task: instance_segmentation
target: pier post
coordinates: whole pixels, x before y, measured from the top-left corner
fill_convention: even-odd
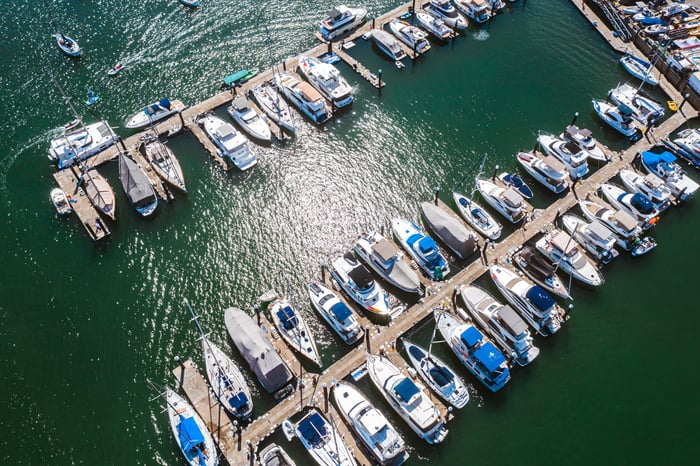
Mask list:
[[[183,370],[185,369],[185,367],[184,363],[179,356],[175,356],[174,359],[175,362],[178,363],[179,367]]]
[[[370,326],[366,324],[365,329],[365,340],[366,352],[371,355],[370,333]]]
[[[681,103],[678,108],[678,110],[682,112],[682,108],[683,106],[690,97],[690,95],[691,94],[687,93],[683,96],[683,99]]]
[[[254,304],[254,309],[257,319],[257,325],[260,326],[261,324],[261,314],[260,307],[258,304]]]
[[[328,400],[328,388],[326,383],[325,382],[322,384],[324,400],[324,405],[325,411],[327,414],[329,409]]]
[[[326,280],[326,268],[324,263],[321,263],[321,275],[322,283],[325,284]]]
[[[287,71],[286,63],[287,62],[283,60],[282,63],[282,64],[284,71]]]
[[[119,136],[118,140],[124,152],[128,152],[128,150],[122,138],[120,137]]]
[[[573,117],[572,121],[569,126],[573,126],[577,120],[577,119],[579,116],[579,112],[575,112]]]
[[[327,47],[327,52],[328,54],[332,53],[332,40],[328,42]]]
[[[186,125],[185,126],[184,117],[182,115],[182,111],[178,112],[178,115],[181,123],[181,127],[184,129]]]
[[[440,187],[438,186],[436,186],[434,196],[434,203],[437,207],[438,203],[439,195],[440,191]]]
[[[373,17],[372,20],[372,29],[375,29],[375,23],[376,17]]]
[[[411,11],[412,15],[412,20],[415,19],[415,0],[413,0],[412,3]]]
[[[496,177],[499,169],[499,165],[496,165],[494,169],[494,171],[491,179],[495,182]]]
[[[381,95],[382,81],[382,70],[380,69],[378,69],[378,91]]]

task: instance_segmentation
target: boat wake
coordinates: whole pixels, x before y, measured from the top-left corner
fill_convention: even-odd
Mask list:
[[[483,30],[480,30],[474,34],[473,35],[474,39],[481,41],[486,41],[490,36],[489,32],[485,30],[481,29]]]

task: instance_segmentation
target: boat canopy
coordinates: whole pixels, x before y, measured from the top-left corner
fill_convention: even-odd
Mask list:
[[[146,108],[145,112],[149,115],[152,115],[162,110],[163,109],[168,109],[168,111],[171,107],[171,102],[167,99],[162,99],[157,103],[155,103]]]
[[[634,113],[634,110],[628,106],[624,104],[619,104],[618,108],[621,115],[629,117],[630,116]]]
[[[465,329],[460,336],[461,341],[469,348],[471,348],[478,344],[483,338],[482,334],[473,325]]]
[[[386,263],[394,257],[396,253],[393,247],[386,238],[382,238],[371,247],[373,251],[382,261]]]
[[[408,377],[404,377],[401,381],[394,386],[394,391],[398,397],[405,402],[409,403],[412,398],[417,395],[420,391],[413,381],[411,381]]]
[[[135,207],[140,207],[145,206],[154,202],[155,198],[155,194],[147,177],[134,161],[130,158],[124,155],[120,155],[121,164],[119,168],[120,180],[129,199]]]
[[[527,263],[527,267],[534,269],[541,272],[545,276],[551,275],[556,272],[556,267],[549,262],[539,253],[528,246],[526,246],[520,254],[523,260]]]
[[[527,331],[527,325],[521,317],[509,306],[505,305],[498,311],[498,315],[499,315],[505,327],[515,336],[521,335]]]
[[[441,387],[444,387],[453,382],[454,378],[453,373],[449,371],[445,366],[436,365],[431,368],[429,372],[431,379]]]
[[[676,157],[672,153],[665,151],[659,154],[654,153],[649,151],[643,151],[642,154],[642,158],[645,164],[653,167],[657,165],[662,162],[668,163],[672,163],[676,161]]]
[[[424,236],[418,243],[418,248],[422,254],[426,255],[433,251],[437,248],[434,240],[428,236]]]
[[[559,172],[564,172],[565,168],[565,165],[560,161],[552,155],[548,155],[543,160],[545,164],[549,166],[553,169]]]
[[[248,404],[249,400],[246,394],[242,391],[229,398],[229,404],[236,410],[246,406]]]
[[[315,411],[305,418],[298,424],[297,429],[299,435],[313,445],[316,446],[323,442],[323,437],[327,436],[326,426],[326,422],[317,411]]]
[[[417,360],[420,361],[425,358],[426,354],[425,353],[422,349],[415,345],[410,345],[409,349],[409,353]]]
[[[180,414],[180,421],[177,427],[179,441],[184,451],[190,452],[205,441],[202,433],[195,421],[194,417],[185,418]]]
[[[517,191],[509,186],[503,193],[503,199],[505,203],[514,208],[521,207],[523,199]]]
[[[635,230],[638,226],[638,221],[634,219],[631,215],[623,211],[617,211],[609,217],[623,227],[626,231],[631,232]]]
[[[534,285],[526,292],[526,296],[529,301],[533,303],[536,307],[542,311],[546,311],[552,308],[555,304],[554,299],[542,288],[538,285]]]
[[[340,301],[331,307],[331,312],[340,322],[344,321],[352,315],[352,311],[342,302]]]
[[[285,330],[291,330],[297,327],[298,323],[298,319],[293,308],[288,305],[280,307],[277,312],[277,316],[280,322]]]
[[[564,254],[569,255],[575,251],[576,244],[568,234],[562,231],[558,231],[556,235],[552,237],[550,241],[552,245],[559,250],[564,252]]]
[[[378,410],[374,409],[369,409],[362,414],[362,416],[359,420],[360,423],[364,429],[364,430],[368,432],[370,436],[374,436],[378,433],[386,428],[386,419],[381,416]]]
[[[234,109],[238,111],[250,108],[250,107],[249,103],[247,99],[243,97],[239,97],[239,98],[234,99],[232,106],[234,107]]]
[[[348,272],[349,277],[350,277],[360,290],[365,289],[373,283],[373,279],[370,273],[365,267],[360,264]]]
[[[474,356],[478,362],[480,362],[490,372],[492,372],[499,368],[505,361],[504,357],[491,342],[487,342],[474,352]]]
[[[590,235],[597,240],[602,242],[608,240],[612,234],[609,229],[600,223],[596,221],[589,224],[587,229]]]
[[[224,84],[229,87],[234,85],[245,79],[249,79],[251,77],[256,74],[257,71],[249,71],[244,69],[236,72],[223,78]]]
[[[655,209],[653,204],[648,197],[641,193],[634,193],[630,201],[631,205],[641,212],[643,214],[652,214]]]

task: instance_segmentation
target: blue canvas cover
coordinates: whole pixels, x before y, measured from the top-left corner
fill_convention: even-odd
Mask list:
[[[641,193],[635,193],[632,197],[630,202],[632,206],[636,208],[640,212],[646,215],[650,214],[654,212],[654,206],[650,199],[645,195]]]
[[[352,315],[352,311],[342,302],[337,302],[331,309],[331,313],[341,322],[346,320]]]
[[[495,346],[491,342],[487,342],[474,352],[474,358],[482,364],[490,373],[499,368],[499,366],[505,362],[505,358]]]
[[[470,326],[462,332],[460,337],[462,341],[468,348],[472,348],[481,341],[483,337],[481,333],[474,326]]]
[[[403,377],[405,378],[394,387],[394,391],[403,401],[407,402],[414,396],[420,392],[418,388],[408,377]]]
[[[553,298],[542,288],[538,285],[535,285],[527,291],[526,296],[536,307],[542,311],[545,311],[550,309],[554,306],[555,302]]]
[[[668,22],[665,21],[657,17],[645,17],[639,22],[644,26],[648,26],[657,24],[664,25],[668,25]]]
[[[297,427],[298,434],[314,446],[319,444],[323,439],[326,434],[326,423],[325,421],[318,412],[314,412],[301,421]]]
[[[192,453],[191,450],[198,445],[204,442],[204,438],[202,433],[196,423],[193,417],[185,418],[180,414],[180,422],[177,426],[179,441],[183,451]]]
[[[246,394],[242,392],[241,392],[232,397],[228,399],[230,404],[235,410],[237,410],[247,405],[249,400],[248,399]]]
[[[423,359],[425,357],[425,353],[418,347],[414,345],[412,347],[411,345],[409,351],[412,356],[419,361]]]
[[[419,233],[416,233],[412,235],[407,239],[407,243],[410,247],[412,245],[423,237],[423,235]]]
[[[436,245],[435,241],[431,238],[426,236],[427,237],[424,237],[419,241],[418,246],[419,250],[424,254],[426,254],[430,252],[435,249],[436,249]]]
[[[672,153],[665,151],[659,154],[654,153],[649,151],[643,151],[642,154],[642,158],[645,164],[651,167],[655,167],[657,165],[662,162],[668,163],[672,163],[676,161],[676,157]]]
[[[293,329],[298,325],[298,321],[294,311],[289,305],[283,307],[277,311],[277,316],[284,329],[289,330]]]

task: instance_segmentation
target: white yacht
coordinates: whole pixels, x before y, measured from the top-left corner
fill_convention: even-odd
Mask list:
[[[584,247],[589,254],[602,263],[606,264],[610,262],[620,254],[615,248],[617,239],[613,232],[601,223],[596,221],[589,223],[577,216],[572,214],[565,214],[562,218],[562,223],[564,227],[575,240]]]
[[[632,109],[632,116],[639,122],[644,125],[650,125],[664,117],[664,109],[660,104],[647,97],[643,96],[639,93],[638,89],[627,83],[624,83],[609,91],[608,95],[611,100],[619,106],[625,106]]]
[[[468,22],[454,7],[448,0],[430,0],[430,2],[423,5],[423,9],[430,14],[441,19],[450,27],[457,30],[463,30],[467,28]]]
[[[423,12],[416,12],[415,17],[418,25],[430,33],[439,40],[448,40],[454,35],[454,31],[446,25],[443,20]]]
[[[389,240],[376,231],[373,231],[360,237],[355,244],[353,249],[356,255],[367,264],[385,280],[394,286],[406,292],[413,293],[421,293],[421,284],[419,278],[413,269],[402,259],[403,255]]]
[[[321,358],[319,353],[312,333],[303,316],[284,298],[279,298],[269,304],[268,308],[273,322],[283,340],[287,343],[290,348],[316,365],[321,366]]]
[[[569,187],[569,177],[565,165],[556,158],[550,155],[542,156],[537,152],[518,152],[516,156],[517,160],[529,174],[544,186],[556,194],[563,192]]]
[[[271,142],[271,132],[267,121],[263,118],[252,108],[247,99],[243,97],[239,97],[234,99],[231,105],[227,108],[227,112],[238,125],[252,138],[260,141],[267,142]]]
[[[332,105],[334,109],[339,109],[350,105],[353,101],[353,95],[352,88],[343,77],[335,66],[331,64],[322,62],[315,57],[299,56],[299,68],[302,74],[309,80],[310,84],[322,94]]]
[[[258,456],[260,462],[260,466],[296,466],[296,463],[289,456],[279,445],[272,443],[260,451]]]
[[[681,200],[686,200],[693,197],[700,186],[685,173],[678,164],[675,163],[676,157],[668,151],[658,154],[646,150],[642,154],[642,164],[649,173],[653,173],[664,181],[666,185],[671,191],[673,195]]]
[[[347,382],[339,381],[332,388],[332,395],[339,412],[347,424],[351,427],[374,458],[379,466],[391,465],[395,466],[403,463],[408,457],[406,450],[406,443],[399,433],[383,413],[379,410],[356,388]]]
[[[566,315],[564,311],[548,293],[538,285],[534,285],[527,280],[521,277],[513,270],[493,263],[489,268],[489,274],[501,293],[507,300],[535,330],[539,335],[550,336],[560,330],[561,326],[566,320]]]
[[[63,169],[71,166],[79,161],[83,161],[104,150],[116,143],[119,138],[112,129],[107,121],[103,120],[66,133],[51,140],[49,150],[49,159],[56,162],[59,169]]]
[[[299,80],[289,74],[280,74],[275,77],[275,81],[278,89],[294,106],[316,124],[322,124],[329,120],[332,116],[332,111],[320,93],[308,83]]]
[[[658,211],[648,197],[640,193],[630,193],[613,184],[607,183],[603,183],[600,188],[606,200],[614,207],[625,211],[642,224],[642,228],[646,230],[655,224],[658,220]]]
[[[540,350],[534,344],[534,340],[529,331],[526,323],[510,306],[501,304],[482,289],[476,286],[461,285],[460,290],[460,295],[472,318],[484,329],[506,354],[510,355],[519,366],[524,366],[532,362],[538,355]]]
[[[679,132],[673,141],[681,150],[681,155],[683,156],[695,166],[700,168],[700,129],[696,128],[692,129],[685,129]]]
[[[144,143],[144,149],[147,158],[155,172],[167,183],[183,192],[187,192],[183,171],[177,158],[173,152],[166,144],[157,137]]]
[[[384,30],[378,29],[373,29],[370,31],[371,37],[379,49],[383,51],[388,57],[397,62],[399,62],[404,59],[406,55],[401,46],[395,38]]]
[[[247,420],[252,417],[253,409],[252,397],[244,376],[238,366],[218,347],[209,341],[206,336],[202,335],[202,347],[208,380],[214,394],[226,411],[239,420]]]
[[[185,457],[189,465],[204,466],[215,466],[219,465],[217,452],[213,438],[202,419],[197,413],[193,406],[168,387],[165,394],[166,406],[172,433],[182,453]]]
[[[487,22],[492,17],[493,13],[489,1],[485,0],[452,0],[455,8],[469,18],[480,24]]]
[[[653,173],[649,173],[645,175],[639,173],[631,167],[620,171],[619,175],[622,182],[625,187],[632,192],[638,192],[646,195],[660,212],[664,211],[670,206],[671,196],[671,190],[665,185],[663,181]]]
[[[344,255],[338,258],[332,263],[331,274],[337,282],[356,303],[372,317],[385,321],[390,319],[390,306],[387,294],[383,288],[373,279],[369,271],[362,264],[361,265],[350,251]]]
[[[239,169],[243,171],[253,167],[257,164],[257,160],[253,152],[249,147],[247,139],[233,127],[233,125],[212,114],[208,114],[199,120],[209,138],[213,141],[218,148],[217,151],[221,157],[229,161]]]
[[[517,223],[523,220],[527,214],[524,201],[520,194],[513,188],[503,188],[488,180],[481,179],[477,179],[477,188],[486,202],[512,223]]]
[[[436,243],[430,236],[426,235],[420,227],[414,223],[401,219],[394,219],[392,222],[392,230],[401,245],[430,278],[434,280],[441,280],[446,278],[450,271],[448,263],[440,252]]]
[[[185,109],[184,104],[178,100],[161,99],[157,102],[152,103],[139,112],[134,115],[126,121],[125,126],[127,128],[142,128],[161,120]]]
[[[556,158],[564,164],[572,180],[581,178],[588,173],[587,154],[575,143],[565,141],[554,135],[544,133],[540,133],[537,138],[538,142],[546,154],[550,155]]]
[[[608,161],[608,158],[593,136],[591,131],[587,129],[581,129],[574,125],[569,125],[560,136],[560,138],[566,141],[575,143],[586,153],[588,158],[604,162]]]
[[[309,297],[314,308],[324,319],[338,335],[347,345],[352,345],[361,340],[364,335],[364,330],[352,310],[331,290],[320,283],[310,282],[308,285]]]
[[[641,134],[639,130],[635,125],[631,116],[632,110],[625,106],[617,106],[611,105],[604,101],[594,99],[592,101],[595,111],[602,120],[610,126],[628,138],[633,142],[641,138]]]
[[[415,383],[401,372],[388,358],[367,354],[367,370],[373,383],[390,405],[415,433],[431,445],[441,443],[446,436],[448,432],[437,408],[424,391],[422,384]]]
[[[598,221],[608,227],[616,236],[617,244],[625,250],[630,250],[636,238],[642,234],[642,229],[640,223],[632,216],[623,210],[617,210],[608,208],[594,202],[585,200],[579,200],[579,205],[585,217],[591,222]]]
[[[306,450],[316,463],[321,466],[356,466],[356,462],[343,438],[333,423],[328,422],[316,408],[310,408],[298,422],[293,423],[288,419],[282,423],[282,431],[289,441],[295,436],[299,439]]]
[[[73,211],[70,203],[64,191],[60,188],[56,187],[50,191],[50,198],[56,210],[58,215],[66,215]]]
[[[275,88],[267,84],[262,84],[252,89],[251,92],[258,105],[268,118],[274,122],[285,131],[291,134],[295,134],[294,122],[287,104]]]
[[[598,269],[588,258],[583,255],[579,249],[579,245],[566,232],[555,229],[546,234],[536,242],[536,248],[546,257],[558,265],[563,271],[577,279],[583,283],[593,286],[601,286],[604,282],[604,278]]]
[[[459,193],[453,191],[453,197],[460,214],[465,220],[469,224],[484,236],[492,240],[496,240],[500,237],[502,230],[502,226],[487,212],[478,204],[474,201]]]
[[[326,17],[320,23],[319,31],[321,35],[325,40],[330,41],[359,26],[365,19],[367,15],[367,11],[364,7],[350,8],[344,5],[340,5],[327,12]]]
[[[410,25],[408,22],[401,20],[395,18],[389,22],[389,29],[394,35],[410,49],[419,54],[422,54],[428,51],[431,47],[427,39],[427,34],[415,26]]]

